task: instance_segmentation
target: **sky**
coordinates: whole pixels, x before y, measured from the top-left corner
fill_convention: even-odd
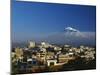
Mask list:
[[[57,32],[63,32],[66,27],[71,27],[83,32],[95,32],[96,22],[96,7],[94,6],[75,5],[67,4],[61,4],[49,3],[33,2],[26,2],[12,1],[11,17],[12,29],[12,35],[15,39],[15,40],[28,38],[40,36],[39,37],[43,36],[41,35],[46,35],[51,34]]]

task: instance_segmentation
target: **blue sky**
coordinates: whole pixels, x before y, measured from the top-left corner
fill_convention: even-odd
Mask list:
[[[83,32],[95,32],[96,18],[96,7],[94,6],[90,6],[76,5],[60,4],[43,3],[35,2],[19,2],[13,1],[12,4],[12,14],[11,12],[12,18],[11,16],[12,22],[12,29],[13,37],[15,34],[16,38],[18,37],[19,39],[23,37],[23,38],[28,36],[31,37],[41,36],[41,34],[45,34],[45,35],[56,32],[63,32],[65,27],[72,27]]]

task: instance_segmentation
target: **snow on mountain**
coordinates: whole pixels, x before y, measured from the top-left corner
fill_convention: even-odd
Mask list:
[[[85,39],[85,35],[84,35],[78,30],[71,27],[67,27],[66,29],[65,27],[65,35],[77,37],[84,37]]]
[[[95,32],[82,32],[78,30],[71,27],[67,27],[66,29],[65,27],[65,32],[61,32],[50,35],[43,39],[44,40],[50,43],[61,44],[65,44],[78,45],[93,45],[94,47],[95,43]]]
[[[37,42],[38,43],[40,43],[42,41],[49,42],[47,43],[53,44],[51,43],[56,44],[65,44],[76,45],[77,46],[82,45],[95,46],[96,42],[95,44],[96,40],[96,37],[95,32],[82,32],[74,28],[70,27],[66,27],[63,32],[56,32],[55,34],[55,32],[51,34],[48,33],[48,35],[44,35],[41,37],[33,37],[30,39],[26,39],[29,40],[33,40]]]
[[[70,32],[79,32],[79,30],[77,30],[71,27],[67,27],[66,29],[65,27],[65,31]]]

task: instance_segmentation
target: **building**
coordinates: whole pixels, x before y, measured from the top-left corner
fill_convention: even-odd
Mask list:
[[[41,42],[41,46],[45,48],[47,48],[51,46],[50,44],[45,42]]]
[[[53,59],[49,60],[47,60],[47,66],[55,66],[57,64],[57,60]]]
[[[21,59],[19,58],[23,56],[23,52],[22,48],[15,48],[15,54],[17,59]]]
[[[62,48],[55,46],[54,49],[56,51],[61,51],[62,49]]]
[[[64,45],[65,48],[70,48],[70,45]]]
[[[31,41],[29,43],[29,48],[34,48],[35,46],[35,42]]]

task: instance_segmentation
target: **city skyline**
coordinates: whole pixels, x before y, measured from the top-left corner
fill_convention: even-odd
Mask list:
[[[67,71],[84,70],[89,70],[96,69],[96,7],[94,6],[79,5],[63,4],[52,3],[34,2],[27,2],[12,0],[11,19],[11,41],[12,45],[11,52],[11,75],[20,74],[36,73],[53,72]]]

